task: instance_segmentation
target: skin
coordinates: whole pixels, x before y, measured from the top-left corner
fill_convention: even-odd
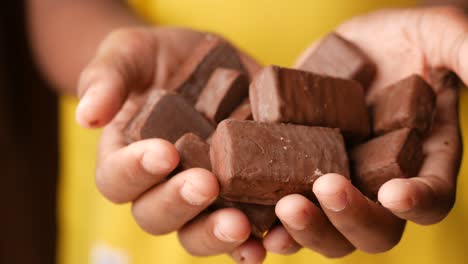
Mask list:
[[[132,202],[132,212],[137,223],[150,234],[157,235],[177,231],[181,243],[190,254],[202,256],[229,253],[239,263],[258,263],[264,259],[266,251],[282,254],[292,254],[302,247],[309,248],[329,257],[342,257],[357,249],[374,253],[387,251],[399,242],[407,219],[419,224],[434,224],[445,217],[453,205],[456,187],[456,177],[461,155],[461,143],[458,129],[457,96],[456,90],[445,85],[437,85],[437,115],[432,133],[423,144],[427,156],[419,177],[405,180],[401,179],[389,181],[380,189],[378,198],[382,206],[369,201],[342,176],[335,174],[323,175],[312,187],[324,211],[300,195],[292,195],[282,198],[275,208],[282,224],[269,232],[262,243],[249,238],[250,226],[246,217],[237,209],[225,209],[195,217],[217,197],[219,189],[215,176],[204,169],[194,169],[183,172],[165,181],[166,176],[178,165],[179,157],[173,145],[161,139],[149,139],[127,145],[120,131],[142,103],[145,95],[149,90],[163,86],[198,42],[204,37],[204,33],[178,28],[156,28],[147,26],[118,1],[100,1],[84,0],[69,4],[51,0],[29,0],[29,10],[31,38],[39,62],[43,70],[61,91],[79,95],[80,101],[76,114],[77,123],[88,128],[103,128],[97,164],[96,183],[102,194],[115,203]],[[456,72],[464,82],[468,84],[468,47],[467,43],[468,21],[459,9],[439,7],[407,10],[383,10],[350,20],[337,28],[338,32],[361,47],[378,64],[379,76],[368,94],[369,102],[389,84],[412,73],[418,73],[434,84],[429,77],[432,70],[443,68]],[[76,32],[83,32],[80,43],[63,32],[71,31],[62,21],[70,18],[71,9],[75,15],[86,15],[87,19],[73,23]],[[246,55],[241,55],[253,74],[259,66]],[[306,54],[313,51],[313,44]]]
[[[371,253],[385,252],[393,247],[400,241],[406,220],[423,225],[435,224],[445,218],[455,202],[456,182],[461,156],[461,143],[459,129],[457,107],[457,88],[433,78],[432,71],[440,69],[448,69],[454,71],[464,82],[468,84],[468,44],[467,40],[468,21],[461,10],[450,7],[438,7],[407,10],[383,10],[350,20],[337,28],[338,32],[364,50],[378,66],[379,71],[377,78],[367,94],[367,101],[372,102],[377,94],[385,93],[386,86],[413,73],[418,73],[434,86],[437,95],[436,114],[432,131],[425,140],[423,146],[426,157],[418,177],[407,179],[394,179],[384,184],[379,191],[378,198],[380,205],[368,200],[342,176],[335,174],[325,175],[317,180],[312,189],[323,208],[323,212],[310,202],[297,195],[291,195],[280,200],[276,207],[276,211],[284,227],[294,240],[301,245],[319,252],[328,257],[340,257],[350,253],[355,249]],[[268,238],[276,234],[268,234],[264,244],[267,250],[275,251],[275,245],[286,238]],[[334,243],[319,243],[313,239],[324,235]],[[300,65],[316,45],[312,45],[298,61]],[[329,219],[321,223],[323,228],[316,228],[317,219]]]

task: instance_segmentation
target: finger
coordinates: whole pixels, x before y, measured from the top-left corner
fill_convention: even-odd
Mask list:
[[[294,64],[294,68],[296,68],[300,69],[307,61],[307,60],[313,52],[315,52],[316,49],[320,43],[321,39],[319,39],[311,44],[303,53],[299,56]]]
[[[419,45],[421,45],[427,61],[431,68],[437,68],[442,67],[454,70],[464,83],[468,83],[468,20],[464,12],[460,9],[453,7],[428,7],[421,12],[414,10],[415,25],[419,26],[414,28],[412,33],[417,39]]]
[[[447,183],[441,181],[436,177],[430,177],[428,178],[394,179],[384,184],[379,191],[379,200],[383,206],[387,208],[400,218],[412,221],[419,224],[426,225],[437,223],[445,217],[453,206],[455,192],[447,188]]]
[[[354,247],[330,222],[321,210],[305,197],[297,194],[293,194],[283,198],[276,204],[276,213],[283,225],[294,240],[304,247],[311,249],[321,254],[330,258],[342,257],[354,251]]]
[[[101,138],[96,173],[96,185],[100,192],[111,201],[117,203],[123,203],[131,201],[135,199],[142,193],[154,185],[162,181],[171,172],[175,169],[179,161],[179,156],[177,151],[171,143],[161,139],[149,139],[136,142],[127,146],[123,140],[121,132],[112,126],[104,128]]]
[[[211,214],[202,216],[197,218],[179,230],[178,234],[179,240],[183,246],[190,254],[198,256],[207,256],[231,252],[247,240],[250,234],[250,225],[246,216],[239,210],[232,208],[225,208],[217,211]]]
[[[128,95],[130,90],[134,90],[141,89],[150,85],[155,67],[155,57],[156,50],[154,36],[141,29],[120,29],[110,34],[101,44],[93,61],[85,68],[80,77],[78,90],[78,94],[81,99],[76,111],[76,119],[79,124],[84,127],[91,128],[104,126],[111,120],[121,107]]]
[[[231,256],[236,263],[243,264],[250,264],[263,263],[266,256],[266,251],[261,242],[255,239],[249,239],[237,248],[231,253]]]
[[[156,235],[165,234],[177,230],[201,212],[212,202],[216,199],[219,191],[218,183],[216,177],[210,172],[203,169],[190,169],[178,174],[166,182],[160,184],[150,190],[137,199],[133,204],[132,211],[134,217],[136,221],[142,229],[151,234]]]
[[[369,200],[364,196],[343,176],[336,174],[328,174],[318,178],[314,184],[313,190],[330,221],[355,247],[363,251],[371,253],[377,253],[389,250],[399,242],[406,222],[398,218],[385,208]]]
[[[457,93],[455,89],[445,89],[438,94],[436,115],[432,132],[425,141],[424,145],[425,159],[418,177],[410,179],[397,179],[389,181],[382,186],[379,191],[378,198],[381,203],[399,217],[421,224],[433,224],[443,219],[451,209],[455,201],[456,185],[456,180],[459,168],[461,157],[461,141],[458,127],[457,104]]]
[[[264,248],[269,251],[278,254],[286,255],[290,255],[295,253],[301,249],[301,247],[292,237],[284,227],[280,225],[275,227],[268,232],[263,241]]]

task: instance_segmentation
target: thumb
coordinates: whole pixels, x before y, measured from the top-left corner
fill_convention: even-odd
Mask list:
[[[432,7],[423,9],[417,16],[418,22],[414,34],[419,37],[419,43],[425,56],[424,56],[428,63],[433,68],[446,68],[452,70],[462,79],[465,84],[468,83],[468,19],[464,12],[459,8],[447,6],[448,7]]]
[[[81,126],[89,128],[101,127],[107,124],[112,119],[122,106],[131,90],[140,90],[150,85],[155,67],[155,56],[157,51],[155,37],[152,33],[144,29],[120,29],[109,34],[99,47],[95,57],[83,71],[80,77],[78,91],[78,95],[81,99],[76,111],[76,120]]]

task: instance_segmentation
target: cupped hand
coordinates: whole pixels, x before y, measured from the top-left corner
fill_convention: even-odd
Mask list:
[[[457,90],[449,75],[440,73],[453,71],[466,83],[468,83],[468,19],[462,11],[452,7],[426,8],[395,10],[383,10],[352,19],[337,28],[337,32],[360,47],[377,64],[378,72],[375,80],[367,94],[367,101],[372,102],[378,94],[384,93],[387,86],[414,73],[422,75],[434,88],[437,96],[436,115],[431,133],[425,138],[423,146],[425,160],[418,176],[410,179],[393,179],[384,184],[379,190],[377,203],[371,201],[361,194],[350,182],[340,175],[332,174],[324,175],[315,182],[313,189],[323,210],[300,195],[291,195],[280,200],[275,209],[283,225],[278,227],[265,238],[264,245],[267,250],[284,254],[290,254],[305,246],[329,257],[339,257],[349,254],[355,249],[373,253],[384,252],[398,244],[404,230],[406,220],[425,225],[437,223],[447,215],[454,203],[456,191],[456,180],[461,159],[461,141],[459,131],[457,103],[458,99]],[[302,64],[317,45],[313,44],[298,61],[298,65]]]
[[[246,263],[261,261],[265,255],[265,250],[259,241],[249,240],[250,226],[245,215],[239,211],[231,208],[219,210],[210,214],[201,213],[217,198],[219,190],[217,179],[211,172],[201,169],[193,169],[182,172],[169,179],[165,179],[176,167],[179,161],[178,153],[172,144],[162,139],[149,139],[127,144],[122,133],[124,127],[139,109],[152,89],[163,88],[200,41],[209,34],[178,28],[160,28],[143,27],[120,29],[111,33],[101,44],[94,58],[82,73],[79,85],[79,95],[81,99],[76,111],[77,122],[84,127],[91,128],[104,127],[100,141],[96,175],[97,187],[103,195],[113,202],[118,203],[132,202],[132,212],[136,221],[141,228],[153,235],[158,235],[178,231],[180,242],[193,255],[212,255],[230,252],[235,259],[243,258]],[[240,54],[242,60],[248,70],[253,72],[259,67],[255,62],[244,54]]]

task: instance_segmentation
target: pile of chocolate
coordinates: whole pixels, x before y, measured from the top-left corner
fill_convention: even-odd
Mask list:
[[[252,235],[260,238],[276,221],[274,206],[279,199],[293,193],[301,194],[313,200],[312,185],[317,178],[328,173],[337,173],[349,178],[368,197],[375,200],[380,186],[390,179],[413,177],[417,175],[423,161],[422,140],[430,130],[435,108],[435,95],[432,88],[418,75],[412,75],[386,88],[372,105],[366,105],[365,91],[371,84],[376,73],[376,66],[360,49],[334,32],[326,37],[298,70],[272,66],[265,67],[253,76],[249,75],[235,48],[228,43],[216,37],[207,37],[194,51],[165,89],[155,89],[151,94],[140,111],[130,122],[124,131],[129,143],[146,138],[162,138],[175,143],[181,159],[177,171],[200,167],[212,171],[218,177],[221,188],[220,197],[210,209],[234,207],[243,211],[252,223]]]

